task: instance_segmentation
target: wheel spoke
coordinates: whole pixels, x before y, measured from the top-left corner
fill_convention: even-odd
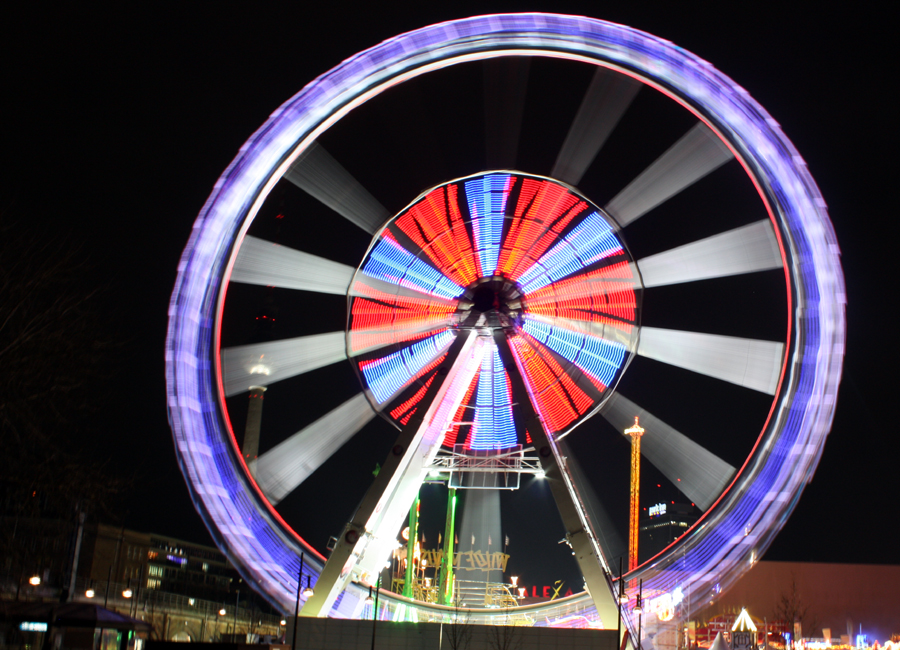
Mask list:
[[[361,270],[364,275],[382,281],[420,291],[442,298],[449,299],[461,295],[465,290],[434,267],[424,261],[402,246],[389,232],[385,232],[375,245]]]
[[[617,392],[604,406],[601,412],[604,418],[620,433],[633,424],[635,416],[639,416],[641,426],[646,430],[641,439],[641,453],[659,470],[687,497],[701,509],[706,510],[712,505],[734,476],[735,468],[686,436]]]
[[[274,505],[282,500],[296,488],[375,416],[375,412],[362,392],[277,445],[250,463],[250,469],[268,500]]]
[[[599,260],[621,253],[623,249],[611,227],[597,212],[593,212],[582,221],[564,238],[555,244],[517,279],[525,293],[530,293],[580,271],[585,267]]]
[[[340,331],[276,341],[272,341],[222,349],[222,374],[226,397],[248,391],[251,385],[270,385],[276,382],[320,368],[345,359],[345,332]]]
[[[373,396],[380,406],[385,404],[418,377],[433,368],[456,336],[455,332],[445,330],[430,337],[417,342],[403,349],[376,359],[360,361],[358,365],[367,385]]]
[[[320,145],[314,142],[301,155],[284,176],[288,180],[351,222],[370,234],[374,234],[390,217],[388,211],[342,166]]]
[[[640,332],[639,355],[762,392],[773,396],[779,380],[784,343],[724,336],[702,333],[643,327]]]
[[[484,62],[486,161],[488,169],[515,169],[531,57],[513,56],[490,59]]]
[[[246,235],[242,243],[231,274],[231,281],[249,284],[301,290],[330,294],[345,295],[350,285],[354,272],[352,267],[317,256]]]
[[[604,68],[598,67],[571,126],[554,166],[551,176],[573,185],[577,185],[630,105],[642,84],[624,75],[611,72]]]
[[[621,343],[596,337],[592,335],[557,326],[552,326],[527,316],[521,329],[544,345],[572,363],[580,369],[600,392],[610,386],[624,361],[627,346]]]
[[[766,219],[742,227],[641,259],[637,263],[645,287],[661,286],[748,273],[778,268],[782,268],[783,262],[771,223]]]
[[[493,174],[465,182],[465,193],[471,219],[477,253],[482,276],[492,276],[496,271],[498,263],[508,195],[510,190],[511,178],[509,174]]]
[[[617,220],[620,226],[625,226],[680,192],[730,160],[734,155],[704,123],[698,123],[677,142],[637,177],[608,203],[605,210]]]

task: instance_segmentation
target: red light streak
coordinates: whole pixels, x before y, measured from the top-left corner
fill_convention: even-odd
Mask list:
[[[458,207],[457,198],[458,187],[454,184],[434,190],[396,221],[396,225],[419,246],[439,269],[452,280],[463,286],[467,286],[476,280],[481,274],[480,266]]]

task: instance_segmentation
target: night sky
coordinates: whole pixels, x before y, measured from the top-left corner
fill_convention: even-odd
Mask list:
[[[216,181],[246,139],[285,101],[310,81],[353,54],[394,35],[438,21],[489,12],[534,10],[587,15],[629,25],[669,40],[707,60],[746,89],[775,118],[804,157],[827,202],[842,251],[848,298],[847,354],[835,422],[815,477],[763,560],[896,563],[895,544],[886,529],[895,509],[898,438],[893,429],[898,350],[891,321],[879,300],[895,293],[893,231],[896,132],[895,104],[885,86],[897,76],[885,18],[755,2],[738,11],[725,6],[558,2],[554,3],[447,3],[443,9],[420,5],[386,9],[379,2],[357,9],[327,3],[255,4],[239,10],[212,4],[138,9],[124,5],[2,9],[2,218],[39,233],[53,231],[79,243],[93,270],[85,271],[85,286],[105,286],[100,302],[105,323],[126,342],[93,393],[103,408],[74,432],[88,451],[110,458],[110,472],[136,476],[137,485],[121,524],[209,544],[177,466],[166,415],[164,361],[167,309],[179,259],[195,218]],[[439,107],[457,101],[461,113],[478,116],[484,101],[472,91],[482,71],[463,67],[383,99],[323,139],[326,147],[393,213],[431,184],[480,169],[483,154],[477,133],[445,130],[457,116]],[[752,442],[757,404],[743,404],[731,421],[720,404],[730,398],[711,382],[696,383],[696,399],[678,404],[664,387],[680,379],[659,368],[654,385],[644,386],[650,411],[667,411],[672,424],[685,429],[708,422],[706,446],[737,465]],[[541,61],[532,62],[526,118],[519,167],[539,174],[566,131],[569,122],[537,117],[575,110],[590,76],[584,70]],[[389,425],[379,421],[369,440],[353,450],[358,462],[313,478],[308,490],[333,490],[336,506],[314,512],[297,501],[284,506],[317,548],[347,519],[368,470],[393,442]],[[555,545],[552,508],[540,485],[527,487],[532,502],[510,504],[503,517],[518,572],[552,583]],[[778,284],[763,278],[748,287],[738,310],[710,299],[697,314],[728,333],[765,335],[770,298],[777,304]],[[310,235],[304,219],[326,210],[294,188],[274,192],[251,232],[293,245]],[[607,161],[591,171],[581,188],[600,205],[657,155],[611,138]],[[326,298],[298,304],[288,296],[276,296],[282,328],[278,338],[341,328],[343,317]],[[247,342],[264,293],[233,287],[225,307],[224,345]],[[692,123],[674,112],[653,123],[657,100],[645,92],[627,117],[632,133],[648,128],[647,139],[676,137]],[[697,237],[656,216],[635,225],[643,230],[632,245],[637,258]],[[337,227],[321,233],[317,254],[356,266],[369,238]],[[265,420],[283,438],[319,415],[293,403],[281,413],[267,402]],[[723,172],[720,186],[736,197],[728,215],[744,223],[761,217],[739,212],[746,181]],[[338,404],[353,394],[336,369],[314,379],[335,389],[311,396]],[[653,321],[664,326],[692,328],[668,309],[685,296],[660,293]],[[722,204],[687,194],[667,210],[713,211]],[[671,485],[655,489],[655,473],[647,469],[648,498],[676,499]],[[584,454],[622,454],[622,440],[607,435],[609,449],[598,444]],[[243,396],[228,401],[236,422],[242,418]],[[607,479],[622,491],[628,466]],[[624,513],[626,496],[609,498]],[[547,537],[532,549],[524,538]]]

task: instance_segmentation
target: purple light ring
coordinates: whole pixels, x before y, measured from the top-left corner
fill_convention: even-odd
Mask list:
[[[584,52],[666,79],[666,83],[691,97],[697,105],[708,110],[725,97],[718,125],[727,125],[732,137],[750,152],[754,149],[737,137],[733,122],[742,116],[756,128],[759,156],[747,155],[768,174],[786,174],[791,191],[782,195],[793,208],[782,213],[789,242],[808,229],[816,240],[811,248],[813,265],[823,271],[812,276],[817,295],[835,299],[821,305],[831,350],[825,345],[824,359],[815,366],[819,375],[825,372],[817,393],[833,400],[840,371],[840,353],[832,350],[843,343],[843,287],[834,239],[818,191],[792,147],[768,116],[738,87],[701,60],[660,40],[624,27],[583,18],[534,15],[480,17],[433,26],[392,39],[353,58],[315,81],[285,105],[251,138],[222,177],[200,215],[182,262],[172,300],[169,336],[167,342],[167,373],[173,434],[183,456],[179,459],[186,476],[199,478],[198,469],[209,470],[204,454],[221,421],[204,422],[196,417],[202,399],[210,410],[210,387],[200,366],[217,363],[208,346],[209,336],[200,338],[201,322],[210,322],[217,289],[224,258],[240,237],[265,194],[286,168],[292,144],[301,143],[292,152],[297,156],[307,141],[335,120],[333,107],[348,96],[348,83],[368,82],[369,91],[377,85],[372,75],[397,78],[398,69],[386,74],[387,65],[401,50],[410,70],[410,51],[429,50],[417,59],[434,59],[438,53],[466,47],[464,42],[434,47],[460,31],[476,37],[467,49],[482,51],[478,58],[499,54],[491,49],[504,48],[517,39],[522,47],[545,48],[569,54],[566,58],[584,59]],[[216,520],[226,526],[231,519],[223,514],[207,490],[199,490],[188,480],[193,498],[208,524]],[[690,94],[690,84],[678,84],[672,76],[689,68],[700,81],[700,91],[713,89],[715,94]],[[502,30],[493,40],[486,35],[505,29],[564,30],[568,33],[530,38]],[[236,542],[231,529],[219,539],[230,552],[248,546]],[[833,409],[814,427],[823,438]],[[252,573],[260,568],[256,561],[246,565]],[[215,475],[202,479],[215,487]],[[317,128],[300,128],[297,119]],[[802,269],[795,268],[794,275],[802,275]],[[193,386],[195,379],[207,386]],[[550,56],[553,52],[530,52]],[[305,132],[304,143],[297,134]],[[218,511],[214,517],[208,507]]]

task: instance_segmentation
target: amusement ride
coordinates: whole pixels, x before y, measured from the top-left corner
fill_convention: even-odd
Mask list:
[[[715,599],[761,557],[815,471],[833,416],[843,354],[845,297],[839,253],[824,202],[802,159],[772,118],[740,86],[691,53],[645,32],[591,18],[545,14],[509,14],[450,21],[397,36],[348,59],[303,88],[254,133],[216,184],[194,226],[172,295],[166,353],[169,413],[179,461],[195,504],[218,545],[255,589],[287,614],[298,604],[302,616],[453,622],[464,608],[469,622],[616,628],[620,620],[647,645]],[[504,578],[499,528],[476,550],[460,532],[466,509],[499,526],[501,499],[534,499],[538,483],[559,513],[563,545],[584,581],[569,597],[526,603],[517,580]],[[697,511],[697,521],[663,550],[649,558],[638,550],[641,470],[668,482]],[[426,551],[417,530],[425,484],[438,489],[442,524],[438,546]],[[489,579],[476,599],[463,585],[458,557],[463,546],[488,558]],[[330,516],[332,542],[307,537],[307,520]],[[266,330],[245,325],[262,302]]]

